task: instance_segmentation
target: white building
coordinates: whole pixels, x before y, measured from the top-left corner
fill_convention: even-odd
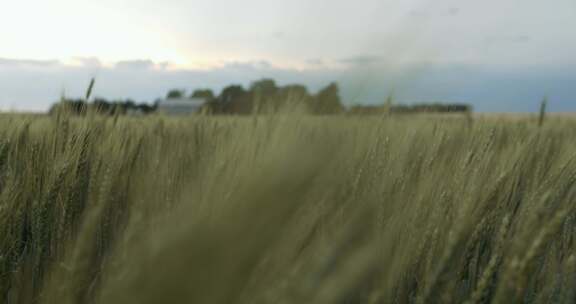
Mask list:
[[[205,103],[207,99],[201,98],[167,98],[159,101],[158,106],[158,112],[163,113],[169,115],[188,115],[199,111]]]

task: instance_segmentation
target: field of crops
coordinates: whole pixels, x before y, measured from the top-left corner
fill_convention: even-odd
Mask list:
[[[0,303],[101,304],[202,303],[572,303],[576,302],[576,120],[558,118],[547,120],[541,128],[534,119],[460,119],[420,116],[327,117],[290,114],[280,115],[233,117],[136,117],[0,116]]]

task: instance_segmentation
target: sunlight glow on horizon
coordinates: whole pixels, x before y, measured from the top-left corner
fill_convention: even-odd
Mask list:
[[[0,49],[0,58],[35,60],[58,60],[65,63],[75,62],[74,58],[99,58],[104,64],[127,60],[144,59],[159,62],[169,62],[177,66],[190,64],[187,57],[178,48],[177,37],[159,23],[151,22],[150,18],[136,14],[131,14],[129,10],[115,10],[108,7],[101,7],[86,1],[57,0],[48,2],[29,1],[7,2],[0,14],[0,38],[2,42]]]
[[[288,11],[284,19],[281,9],[268,17],[256,16],[254,22],[245,22],[251,19],[246,13],[246,6],[224,1],[220,4],[229,7],[231,11],[223,11],[222,19],[215,20],[211,14],[218,15],[220,7],[214,7],[207,1],[193,1],[189,3],[171,1],[161,4],[146,0],[137,2],[130,0],[101,0],[97,2],[84,0],[19,0],[5,3],[0,15],[0,58],[22,60],[55,60],[69,66],[84,65],[83,59],[91,59],[103,67],[113,67],[117,62],[139,60],[150,61],[169,69],[214,69],[230,63],[266,61],[277,67],[295,69],[313,69],[318,67],[306,63],[307,57],[314,58],[322,53],[324,59],[335,59],[349,51],[342,51],[330,46],[341,41],[329,33],[321,34],[329,24],[324,25],[325,28],[312,28],[303,32],[297,21],[293,26],[301,32],[287,38],[282,30],[274,30],[284,23],[295,21]],[[302,7],[296,10],[304,12],[307,19],[311,19],[309,9],[317,9],[319,2],[310,4],[310,8]],[[351,41],[339,49],[354,50],[359,41]],[[192,8],[189,15],[181,11]],[[268,29],[262,22],[271,22]],[[336,67],[327,63],[326,68]],[[318,40],[317,35],[327,41]],[[410,0],[415,3],[422,0]]]
[[[246,0],[240,3],[232,0],[167,0],[160,3],[154,0],[20,0],[4,2],[0,15],[0,59],[41,60],[56,60],[64,65],[77,66],[89,63],[104,67],[112,67],[120,61],[150,61],[164,69],[216,69],[230,63],[266,62],[275,67],[294,69],[337,68],[350,59],[365,57],[378,57],[387,64],[429,62],[442,64],[509,65],[563,65],[575,62],[572,55],[576,47],[576,40],[569,29],[576,25],[576,7],[571,0],[558,0],[554,6],[533,0],[488,0],[481,2],[464,2],[456,0],[364,0],[357,2],[342,0]]]

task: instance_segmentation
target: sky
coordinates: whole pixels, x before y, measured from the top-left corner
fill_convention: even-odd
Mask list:
[[[0,109],[44,111],[64,92],[68,96],[80,96],[92,76],[98,79],[94,94],[108,98],[131,98],[141,101],[151,101],[162,96],[171,88],[193,89],[207,87],[216,90],[233,83],[247,85],[252,81],[265,77],[275,78],[280,84],[305,83],[314,91],[335,80],[340,84],[342,96],[347,104],[379,104],[392,92],[400,103],[439,101],[472,103],[477,111],[496,111],[519,112],[534,111],[542,97],[548,96],[552,111],[576,111],[576,56],[576,2],[572,0],[427,0],[242,0],[98,0],[20,0],[3,3],[0,12]]]

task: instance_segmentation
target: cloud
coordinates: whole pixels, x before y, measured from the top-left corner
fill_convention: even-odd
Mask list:
[[[452,7],[454,8],[449,8],[447,12],[448,15],[451,16],[456,16],[460,14],[461,10],[461,9],[457,7]]]
[[[383,59],[381,56],[371,55],[359,55],[357,56],[349,57],[338,60],[338,64],[339,63],[352,66],[364,66],[382,63]]]
[[[435,10],[428,8],[422,8],[412,9],[407,12],[410,17],[420,18],[441,17],[455,17],[461,14],[462,9],[458,7],[451,7],[446,9],[446,8],[442,9],[442,8]]]
[[[428,17],[428,11],[423,9],[412,9],[408,11],[408,15],[411,17],[415,17],[419,18],[424,17]]]
[[[155,67],[155,63],[151,60],[129,60],[127,61],[120,61],[116,63],[115,67],[119,69],[133,69],[140,70],[151,69]]]
[[[163,70],[175,67],[176,66],[172,63],[167,61],[163,61],[156,64],[156,67]]]
[[[95,68],[102,67],[102,62],[96,57],[75,57],[71,60],[76,63],[84,67],[91,67]]]
[[[236,61],[226,62],[223,67],[224,69],[245,70],[262,70],[269,69],[273,68],[273,66],[269,61],[263,60],[258,60],[254,61]]]
[[[282,31],[276,31],[272,33],[272,37],[279,40],[285,39],[287,37],[287,33]]]
[[[533,39],[531,36],[527,35],[501,35],[497,36],[487,36],[484,40],[486,44],[490,45],[508,43],[519,44],[528,43],[532,41]]]
[[[519,35],[521,36],[512,37],[511,41],[513,42],[520,43],[524,43],[532,41],[532,37],[527,35]]]
[[[61,64],[61,62],[57,60],[36,60],[22,59],[18,59],[0,58],[0,66],[17,67],[26,67],[24,66],[33,67],[41,67],[56,66]]]
[[[317,67],[322,66],[324,66],[326,63],[324,59],[318,58],[312,58],[304,61],[304,63],[308,65]]]

